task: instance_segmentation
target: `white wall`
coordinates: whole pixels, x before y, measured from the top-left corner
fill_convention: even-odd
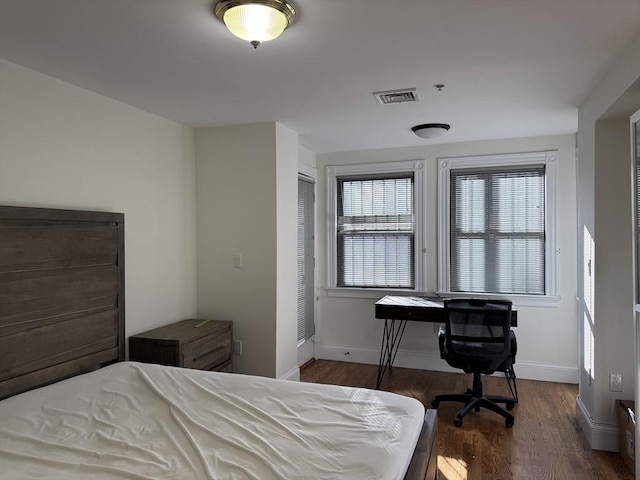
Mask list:
[[[189,128],[6,61],[0,59],[0,203],[10,205],[123,212],[125,216],[125,242],[126,331],[129,335],[195,315],[195,215],[193,130]]]
[[[558,136],[430,145],[419,147],[323,154],[317,155],[318,177],[317,198],[318,220],[319,268],[320,286],[326,286],[326,222],[322,221],[326,216],[326,166],[348,164],[426,159],[426,268],[427,274],[426,291],[437,291],[437,158],[445,157],[539,151],[557,149],[559,153],[557,206],[559,294],[561,299],[556,308],[517,306],[520,321],[516,331],[518,339],[518,352],[516,370],[518,377],[578,383],[578,358],[576,296],[576,264],[575,135]],[[328,296],[322,289],[318,307],[317,350],[319,357],[378,364],[383,325],[383,320],[374,320],[374,298],[340,298]],[[434,324],[413,324],[409,321],[395,365],[436,370],[450,370],[440,358]]]
[[[616,425],[617,419],[614,405],[616,398],[633,399],[635,387],[634,374],[634,329],[633,325],[634,283],[632,212],[632,190],[630,162],[630,137],[629,119],[605,120],[596,122],[595,207],[595,302],[594,319],[596,336],[595,349],[595,389],[597,401],[592,412],[592,418]],[[609,392],[609,373],[623,373],[623,392]]]
[[[276,364],[275,377],[280,378],[299,379],[299,369],[297,365],[297,213],[298,198],[297,194],[299,153],[298,134],[276,122],[276,183],[277,261]]]
[[[316,168],[316,154],[303,146],[299,145],[298,154],[298,158],[299,162],[307,166],[312,168]]]
[[[198,295],[198,312],[200,316],[234,321],[234,337],[243,343],[243,354],[234,356],[234,371],[266,376],[281,376],[296,371],[296,270],[295,266],[298,144],[296,134],[275,122],[248,125],[196,129],[196,156]],[[236,253],[242,255],[242,268],[233,268],[233,257]],[[290,335],[290,343],[285,339]]]
[[[640,77],[640,32],[632,41],[581,106],[578,117],[578,253],[579,317],[587,319],[580,323],[580,341],[582,348],[580,375],[580,395],[578,399],[578,419],[591,446],[597,449],[618,451],[618,431],[613,398],[633,398],[634,377],[628,374],[634,369],[632,298],[629,294],[633,279],[630,275],[632,262],[631,241],[629,237],[631,231],[630,198],[630,157],[629,116],[626,117],[626,124],[604,119],[611,107],[623,101],[631,112],[640,107],[640,97],[637,93],[628,95],[628,90]],[[625,392],[613,393],[608,391],[609,373],[625,373]],[[593,253],[583,246],[588,235],[592,237],[594,245]],[[594,305],[590,307],[588,283],[593,282]],[[591,376],[588,362],[590,347],[594,350]],[[587,265],[590,261],[595,267],[593,277],[589,276]],[[613,298],[629,305],[626,314],[623,305],[614,305]]]

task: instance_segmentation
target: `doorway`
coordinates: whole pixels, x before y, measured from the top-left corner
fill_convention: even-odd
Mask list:
[[[315,357],[314,356],[315,314],[315,180],[310,176],[299,174],[298,181],[297,266],[297,327],[298,367]]]
[[[636,387],[635,392],[636,412],[636,419],[638,419],[638,405],[640,405],[640,110],[631,116],[631,123],[633,183],[633,193],[634,198],[633,202],[634,220],[634,241],[635,269],[635,287],[634,296],[635,310],[634,314],[635,322],[635,372]],[[636,421],[635,448],[635,459],[640,458],[640,445],[637,439],[640,439],[640,422]],[[636,461],[636,477],[640,477],[640,462]]]

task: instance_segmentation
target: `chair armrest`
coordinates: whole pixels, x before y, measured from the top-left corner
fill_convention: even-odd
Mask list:
[[[446,327],[443,323],[439,328],[438,334],[439,348],[441,354],[441,358],[444,358],[443,353],[445,352],[446,338]]]
[[[512,331],[510,331],[510,349],[512,361],[512,365],[516,363],[517,345],[517,341],[515,333]]]

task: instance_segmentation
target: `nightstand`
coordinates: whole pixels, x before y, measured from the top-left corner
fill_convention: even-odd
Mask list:
[[[129,337],[129,360],[134,361],[205,370],[232,372],[232,357],[231,353],[232,339],[232,321],[198,319],[187,319]]]

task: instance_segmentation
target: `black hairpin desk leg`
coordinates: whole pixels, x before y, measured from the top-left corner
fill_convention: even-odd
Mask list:
[[[381,348],[378,373],[377,378],[376,389],[379,389],[387,368],[391,368],[396,357],[399,345],[405,329],[406,328],[407,320],[385,319],[384,329]]]

